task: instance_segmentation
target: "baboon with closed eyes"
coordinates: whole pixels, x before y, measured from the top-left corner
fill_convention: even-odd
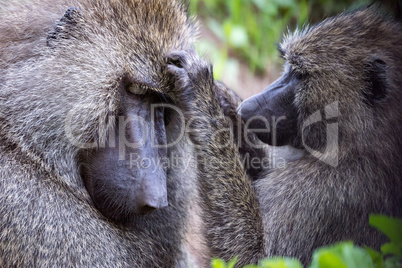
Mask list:
[[[178,104],[184,109],[186,118],[199,117],[205,120],[191,121],[199,131],[191,133],[191,138],[201,145],[197,148],[204,160],[198,162],[199,187],[202,195],[206,235],[211,254],[228,260],[239,255],[239,266],[252,262],[256,262],[264,256],[284,256],[297,257],[305,264],[309,263],[313,249],[342,240],[351,240],[360,245],[366,245],[378,249],[386,238],[368,225],[369,213],[378,213],[401,218],[402,178],[402,109],[402,27],[401,23],[381,15],[374,6],[330,18],[319,24],[286,36],[279,47],[285,62],[283,75],[261,93],[243,102],[239,109],[239,113],[252,131],[258,129],[257,135],[263,142],[273,145],[291,145],[303,150],[306,154],[283,169],[272,169],[263,174],[251,185],[239,161],[238,148],[233,144],[220,149],[231,133],[223,132],[216,135],[217,131],[228,128],[229,121],[224,118],[215,94],[211,68],[191,51],[173,52],[168,58],[168,68],[174,79],[174,94],[178,95]]]
[[[183,266],[190,251],[185,242],[198,230],[197,208],[194,166],[196,157],[191,143],[180,135],[183,129],[180,113],[171,106],[172,102],[162,91],[169,86],[165,58],[167,51],[191,48],[197,33],[195,25],[188,17],[185,6],[178,1],[164,0],[131,0],[51,1],[25,0],[2,3],[0,7],[0,261],[0,267],[24,266],[41,267],[67,266],[76,267],[162,267]],[[234,118],[239,99],[224,87],[216,87],[220,105],[227,116]],[[241,153],[264,154],[261,150],[243,146]],[[258,170],[248,169],[249,175],[254,176]],[[244,139],[235,133],[235,139]],[[203,246],[203,238],[197,241]]]
[[[183,165],[168,166],[158,163],[174,155],[187,160],[192,151],[183,139],[167,149],[167,144],[175,139],[177,114],[170,114],[165,105],[170,102],[161,92],[166,76],[163,71],[165,53],[173,49],[184,49],[192,44],[196,31],[180,1],[160,0],[143,0],[40,1],[31,0],[2,2],[0,10],[0,252],[0,267],[173,267],[181,257],[182,243],[187,217],[187,206],[192,178],[190,166],[185,174]]]

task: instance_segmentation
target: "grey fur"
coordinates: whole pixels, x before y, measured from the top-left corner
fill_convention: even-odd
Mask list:
[[[168,56],[168,71],[172,77],[173,91],[166,93],[175,96],[178,106],[184,113],[187,123],[196,131],[190,132],[189,136],[195,145],[194,149],[198,156],[197,162],[198,192],[202,214],[203,223],[201,237],[205,240],[209,251],[207,256],[197,256],[208,260],[214,257],[220,257],[229,260],[237,255],[239,259],[238,266],[256,262],[263,257],[264,245],[262,220],[256,195],[252,187],[251,181],[245,169],[241,163],[239,149],[232,136],[231,121],[225,114],[219,103],[219,97],[215,94],[222,84],[216,84],[212,76],[212,68],[197,56],[194,51],[174,52]]]
[[[339,139],[337,147],[326,147],[318,141],[323,140],[325,129],[318,128],[305,129],[306,144],[322,152],[327,149],[323,160],[332,159],[338,152],[338,164],[334,166],[325,163],[308,152],[300,159],[292,163],[284,170],[273,170],[264,178],[256,182],[254,186],[258,194],[264,220],[267,255],[272,256],[278,255],[299,257],[305,264],[309,262],[313,249],[342,240],[352,240],[359,245],[366,245],[379,249],[380,245],[385,242],[384,236],[368,225],[369,213],[378,213],[396,217],[402,217],[402,160],[401,156],[402,146],[402,101],[402,25],[384,17],[373,8],[367,8],[328,19],[313,27],[287,36],[280,46],[286,61],[295,71],[308,76],[307,80],[302,83],[296,94],[295,104],[299,112],[299,127],[313,113],[337,101],[340,115],[335,121],[339,128]],[[364,95],[370,86],[367,82],[367,65],[378,58],[386,63],[386,80],[388,84],[388,97],[372,104],[367,102]]]
[[[192,45],[196,29],[188,17],[184,6],[177,1],[163,0],[128,0],[58,1],[29,0],[7,2],[0,7],[0,246],[0,267],[172,267],[180,259],[189,203],[192,197],[193,176],[191,172],[183,173],[183,166],[168,170],[168,191],[169,207],[147,215],[137,215],[124,225],[109,221],[95,207],[80,177],[78,155],[80,151],[67,137],[65,128],[68,115],[72,118],[71,132],[83,142],[103,141],[112,122],[106,120],[109,112],[114,110],[120,104],[116,88],[121,76],[125,74],[159,92],[166,77],[161,68],[166,52],[175,49],[184,49]],[[187,159],[192,153],[191,147],[184,139],[179,144],[169,150],[169,155],[176,154]],[[177,125],[173,124],[167,127],[167,134],[175,133]]]

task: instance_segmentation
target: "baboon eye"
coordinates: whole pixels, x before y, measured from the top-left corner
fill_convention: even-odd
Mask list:
[[[292,69],[291,71],[292,75],[294,75],[297,79],[302,80],[306,79],[307,77],[307,73]]]
[[[136,84],[134,84],[129,86],[128,91],[133,94],[140,95],[145,95],[147,93],[148,89],[144,86],[143,86]]]
[[[295,74],[296,78],[300,80],[304,80],[307,76],[307,74],[306,73],[302,73],[298,72],[296,73]]]

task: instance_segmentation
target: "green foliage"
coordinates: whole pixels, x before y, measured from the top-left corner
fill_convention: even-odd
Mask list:
[[[399,219],[391,218],[381,215],[377,215],[373,214],[372,216],[371,214],[369,221],[370,225],[376,228],[387,236],[390,240],[390,241],[396,245],[398,245],[399,249],[401,249],[402,243],[402,219]]]
[[[402,267],[402,219],[390,218],[385,216],[379,215],[371,215],[369,221],[370,225],[376,228],[383,233],[389,238],[390,242],[389,242],[381,246],[381,252],[376,251],[368,247],[365,247],[366,250],[370,255],[377,268],[387,268]]]
[[[214,268],[234,268],[237,262],[237,258],[234,258],[228,263],[220,259],[216,258],[212,260],[211,265]]]
[[[352,242],[343,242],[330,247],[322,248],[315,251],[313,255],[313,259],[310,268],[320,268],[324,267],[331,268],[360,268],[358,267],[374,268],[374,264],[369,253],[360,247],[354,246]]]
[[[257,265],[247,265],[242,268],[301,268],[303,267],[301,263],[297,260],[289,258],[269,258],[271,259],[266,259],[259,261],[261,262]],[[212,268],[234,268],[236,263],[237,263],[237,259],[235,258],[230,261],[230,262],[226,264],[223,260],[219,259],[213,259],[211,263]]]
[[[277,54],[276,45],[280,42],[282,34],[288,28],[293,29],[297,26],[302,26],[308,23],[308,18],[313,22],[320,21],[324,16],[330,16],[339,13],[355,1],[349,0],[334,1],[326,0],[314,0],[312,1],[302,0],[200,0],[190,0],[190,9],[191,13],[201,17],[205,24],[214,34],[220,41],[222,47],[218,49],[212,48],[212,55],[214,67],[217,54],[219,65],[225,65],[222,59],[227,58],[228,52],[234,52],[238,59],[247,63],[251,71],[263,74],[266,70],[267,62],[276,58]],[[366,2],[369,0],[360,0]]]
[[[369,224],[383,233],[389,238],[390,242],[385,244],[381,248],[381,253],[368,247],[359,247],[354,245],[353,242],[343,242],[327,247],[325,247],[315,250],[313,254],[312,262],[309,268],[396,268],[402,268],[402,219],[392,218],[380,215],[370,215]],[[289,258],[279,258],[278,257],[261,260],[258,265],[249,265],[243,267],[245,268],[303,268],[302,264],[297,260]],[[211,264],[213,268],[233,268],[237,261],[237,257],[227,264],[222,260],[218,259],[214,259]]]
[[[250,268],[302,268],[302,264],[297,260],[289,258],[272,258],[270,259],[261,260],[259,264],[260,265],[254,265],[248,267]]]

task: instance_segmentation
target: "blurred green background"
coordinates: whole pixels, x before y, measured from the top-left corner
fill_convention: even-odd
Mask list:
[[[345,10],[364,5],[370,1],[364,0],[357,1],[345,0],[336,1],[332,0],[314,0],[310,1],[302,0],[298,1],[294,0],[190,0],[190,11],[201,23],[201,34],[197,47],[198,51],[212,62],[214,66],[215,78],[224,82],[238,93],[241,97],[245,98],[260,91],[277,78],[281,70],[281,61],[277,54],[277,45],[281,40],[283,33],[305,25],[317,23],[327,17],[335,15]]]

